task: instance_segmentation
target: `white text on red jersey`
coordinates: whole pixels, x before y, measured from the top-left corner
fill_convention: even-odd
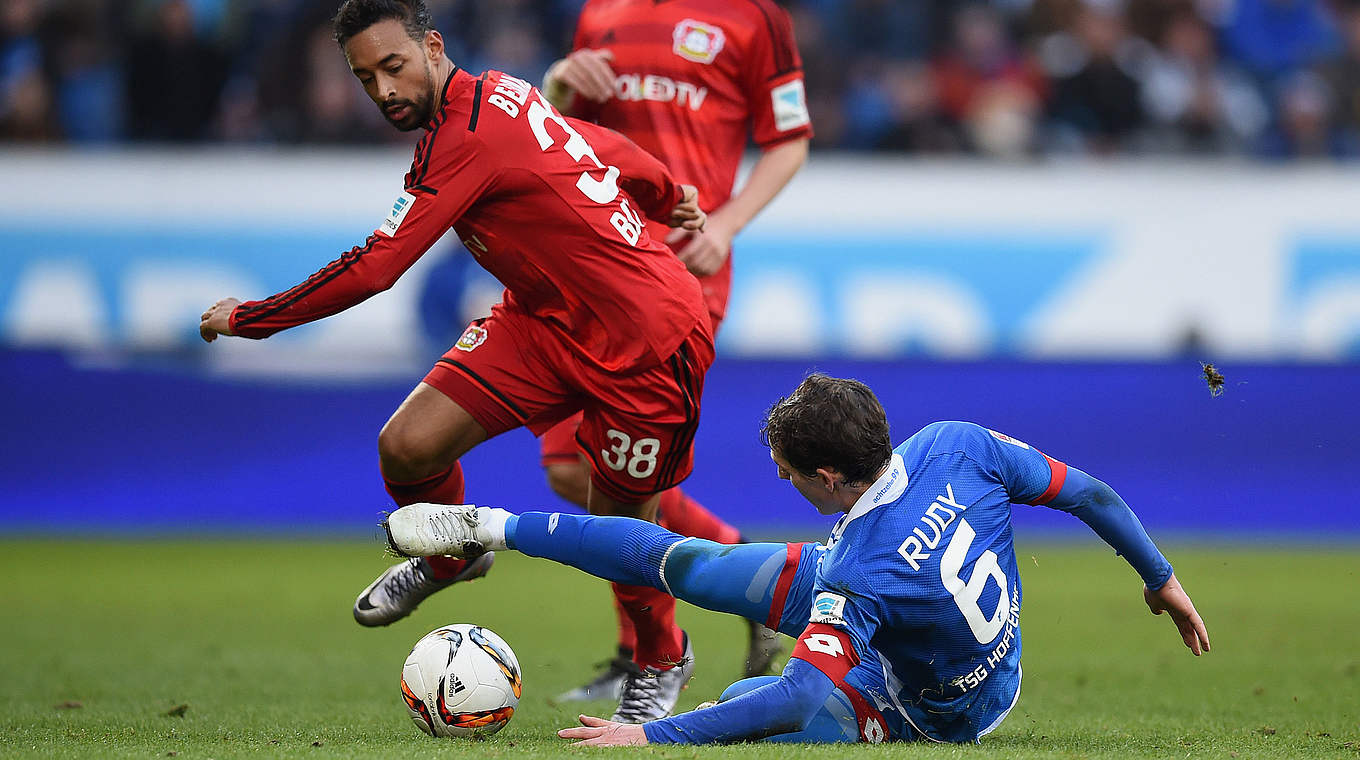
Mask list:
[[[615,79],[616,98],[627,101],[635,101],[674,102],[678,105],[687,106],[694,111],[698,111],[707,97],[708,88],[658,75],[620,74]]]

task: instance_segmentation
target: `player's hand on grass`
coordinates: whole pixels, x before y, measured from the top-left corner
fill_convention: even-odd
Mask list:
[[[680,185],[682,193],[682,199],[672,210],[667,224],[671,227],[694,232],[703,231],[708,217],[698,204],[698,192],[696,187],[692,185]]]
[[[205,342],[211,343],[220,335],[233,335],[230,329],[230,317],[235,308],[242,302],[238,299],[232,298],[225,298],[218,301],[201,315],[200,330],[200,335]]]
[[[613,98],[615,91],[615,76],[610,64],[614,56],[608,49],[581,49],[571,53],[551,66],[545,76],[545,94],[553,104],[563,103],[570,90],[593,102],[601,103]]]
[[[1169,614],[1176,625],[1186,646],[1197,656],[1210,650],[1210,643],[1205,624],[1173,573],[1164,585],[1156,591],[1144,587],[1145,601],[1154,615]]]
[[[583,726],[558,730],[558,737],[566,739],[578,739],[572,746],[623,746],[644,745],[648,743],[643,727],[637,724],[625,724],[586,715],[579,715],[578,719]]]

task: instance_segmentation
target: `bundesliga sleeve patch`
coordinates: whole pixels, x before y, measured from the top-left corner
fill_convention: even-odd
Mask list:
[[[849,634],[845,631],[821,624],[813,623],[807,627],[800,637],[791,656],[809,663],[838,684],[842,682],[847,674],[859,661]]]
[[[390,237],[396,233],[417,197],[407,192],[402,192],[396,199],[390,212],[376,231]]]
[[[772,106],[776,130],[785,131],[807,125],[810,121],[805,95],[804,84],[800,78],[771,89]]]
[[[845,625],[844,612],[846,597],[829,592],[820,592],[814,599],[810,622],[816,624]]]

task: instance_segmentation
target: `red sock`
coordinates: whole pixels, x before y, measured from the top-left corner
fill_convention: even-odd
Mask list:
[[[416,481],[401,483],[384,478],[386,490],[399,507],[417,503],[427,503],[456,505],[464,503],[464,477],[460,462],[455,461],[449,469],[432,476]],[[436,579],[448,579],[460,573],[469,561],[445,556],[426,557]]]
[[[664,670],[673,667],[679,663],[684,653],[683,635],[674,619],[675,600],[661,591],[647,587],[624,585],[613,583],[612,587],[617,601],[627,613],[633,624],[636,632],[636,646],[634,650],[634,661],[641,667],[654,667]]]
[[[662,493],[657,520],[659,525],[680,535],[701,538],[724,544],[735,544],[743,542],[739,530],[722,520],[697,502],[689,497],[677,486]]]
[[[617,595],[614,595],[614,606],[618,622],[618,644],[620,651],[636,652],[637,642],[636,631],[632,621]]]

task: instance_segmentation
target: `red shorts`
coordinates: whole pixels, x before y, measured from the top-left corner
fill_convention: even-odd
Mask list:
[[[693,459],[692,440],[697,429],[704,376],[715,355],[709,331],[697,327],[673,355],[659,365],[626,375],[605,372],[583,361],[547,323],[519,312],[497,307],[489,318],[474,321],[456,344],[436,364],[423,380],[462,406],[492,436],[523,425],[539,436],[563,421],[575,417],[580,429],[574,429],[572,459],[584,454],[590,463],[592,485],[614,500],[636,504],[681,482],[691,473]]]
[[[546,467],[552,464],[577,462],[582,454],[576,442],[576,433],[582,422],[582,414],[578,413],[567,418],[540,435],[541,466]],[[712,335],[716,338],[727,308],[732,278],[732,264],[730,255],[721,269],[711,275],[699,278],[712,329]]]

